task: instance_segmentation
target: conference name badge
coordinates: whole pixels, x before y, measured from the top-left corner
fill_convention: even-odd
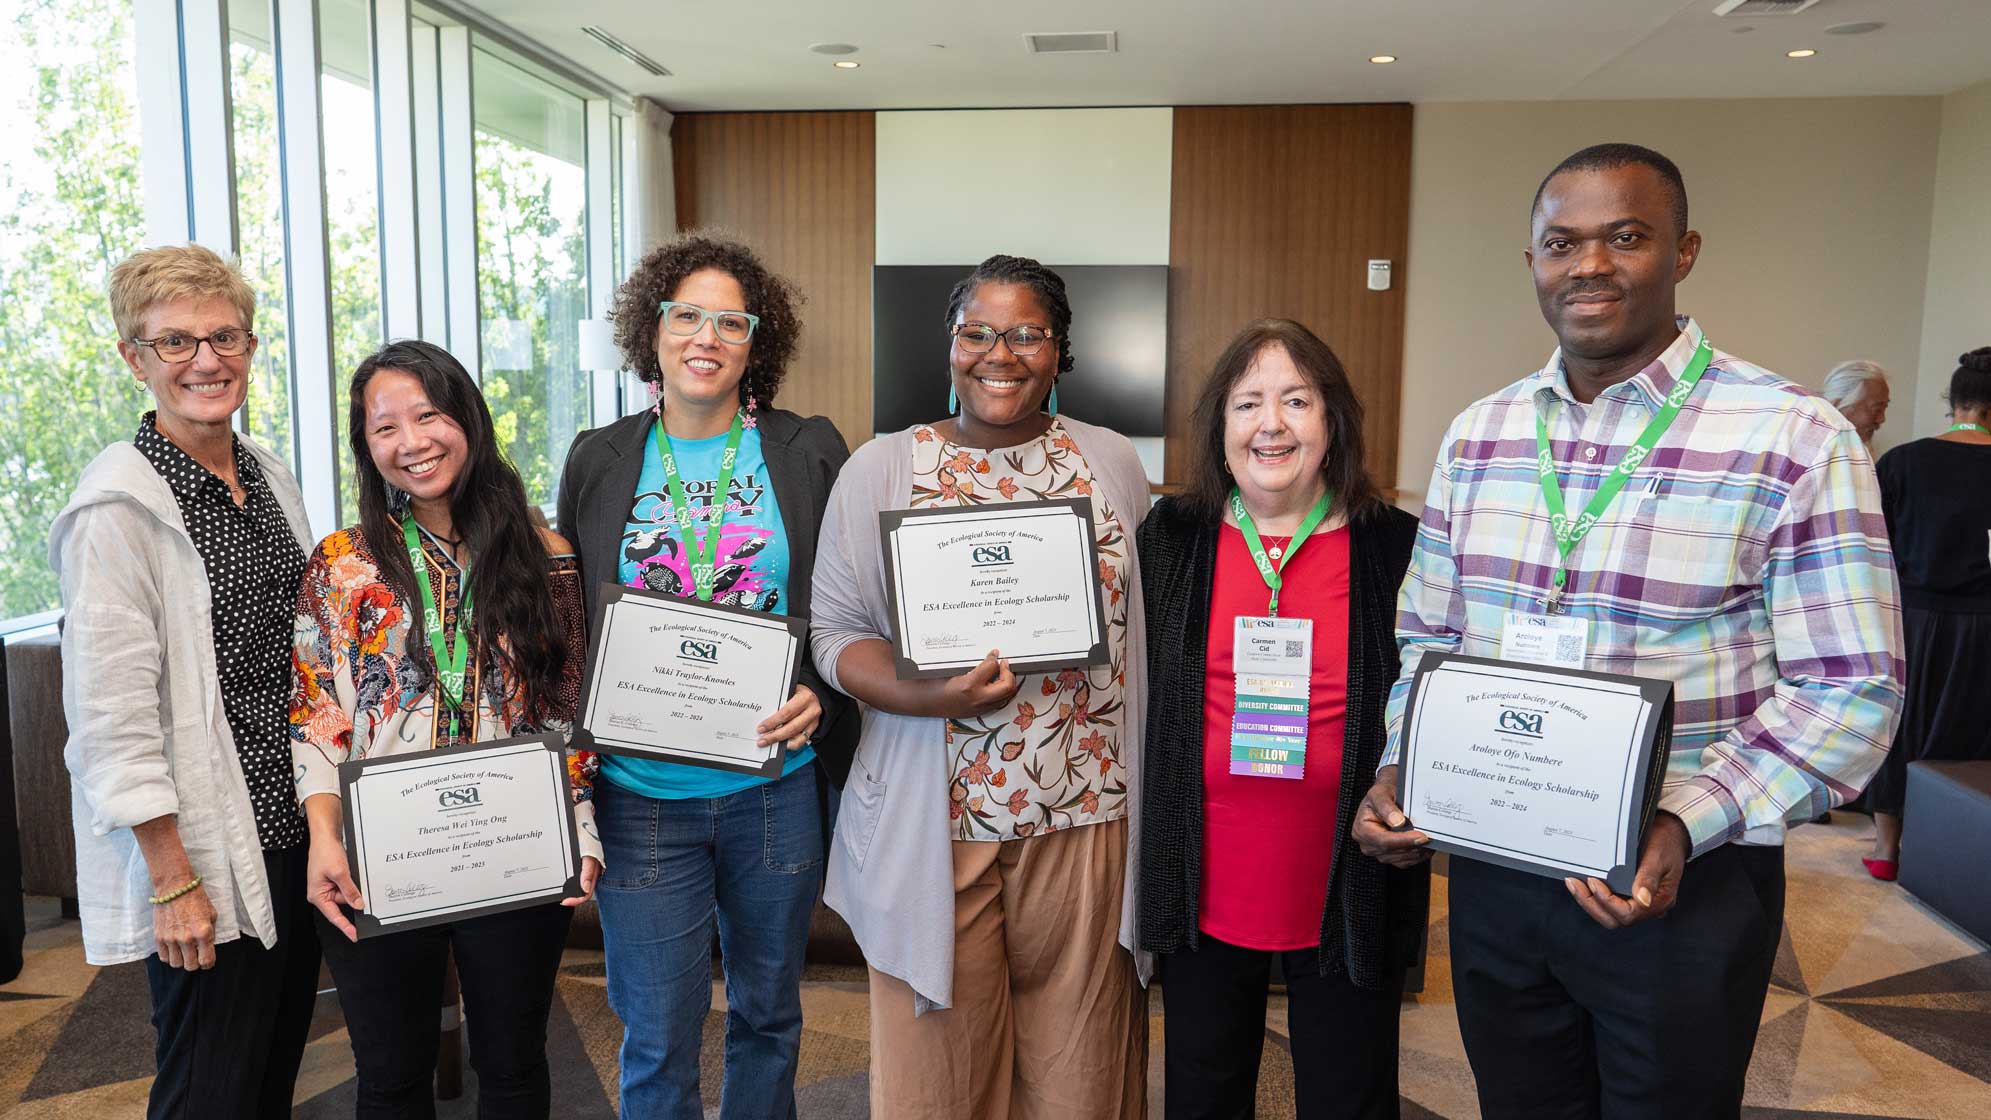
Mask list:
[[[1231,775],[1301,779],[1304,773],[1312,657],[1312,621],[1304,618],[1237,617],[1233,632],[1234,711],[1231,728]]]

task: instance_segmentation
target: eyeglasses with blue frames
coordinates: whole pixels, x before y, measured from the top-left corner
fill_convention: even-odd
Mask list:
[[[718,337],[727,343],[740,344],[748,342],[759,322],[758,316],[742,311],[712,311],[687,303],[665,300],[659,306],[660,318],[663,326],[669,333],[680,336],[693,336],[700,332],[707,321],[711,322]]]
[[[248,352],[257,337],[248,329],[228,327],[218,330],[207,336],[199,336],[181,332],[173,332],[150,339],[134,337],[129,340],[135,345],[150,348],[161,361],[168,363],[178,363],[190,360],[196,355],[201,344],[206,343],[216,357],[238,357]]]
[[[1031,325],[1017,325],[1000,332],[987,324],[970,322],[953,325],[951,334],[964,352],[978,355],[992,352],[999,340],[1005,342],[1012,354],[1018,357],[1035,355],[1053,335],[1043,328]]]

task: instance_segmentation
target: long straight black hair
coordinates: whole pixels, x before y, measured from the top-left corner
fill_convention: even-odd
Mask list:
[[[366,438],[365,393],[370,382],[379,371],[400,371],[418,379],[429,402],[463,429],[467,455],[450,493],[451,518],[468,560],[467,588],[473,599],[472,620],[478,646],[489,657],[501,658],[521,685],[527,719],[537,723],[557,692],[567,650],[548,584],[546,551],[530,518],[525,490],[517,471],[499,452],[489,409],[474,380],[445,349],[420,340],[396,340],[362,360],[350,383],[349,436],[359,491],[360,527],[383,577],[407,606],[412,627],[408,652],[435,671],[425,632],[419,584],[402,541],[401,518],[408,512],[406,493],[390,489],[372,457]]]
[[[1362,406],[1338,357],[1325,342],[1303,325],[1289,319],[1267,318],[1248,323],[1226,347],[1198,396],[1192,412],[1190,439],[1193,460],[1181,500],[1195,515],[1219,520],[1234,482],[1225,457],[1226,407],[1229,395],[1263,349],[1276,345],[1284,348],[1295,366],[1315,388],[1325,414],[1330,447],[1321,469],[1334,500],[1352,522],[1365,521],[1383,508],[1383,501],[1365,465]]]

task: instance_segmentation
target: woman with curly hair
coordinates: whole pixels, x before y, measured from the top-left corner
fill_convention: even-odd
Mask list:
[[[621,1052],[621,1108],[625,1117],[701,1117],[699,1050],[711,998],[710,954],[715,924],[725,971],[728,1010],[720,1116],[728,1120],[792,1117],[802,1014],[799,988],[809,921],[821,879],[824,844],[822,788],[848,770],[858,719],[850,704],[822,682],[805,657],[792,698],[760,724],[761,745],[786,744],[784,771],[776,780],[648,759],[605,757],[595,796],[607,859],[600,898],[610,1004],[626,1026]],[[655,406],[578,436],[569,453],[557,501],[559,530],[577,543],[592,615],[604,580],[719,604],[808,618],[818,529],[832,484],[849,452],[831,421],[771,408],[796,347],[798,293],[739,243],[694,233],[652,250],[620,288],[611,313],[625,362],[656,394]]]
[[[1982,702],[1991,685],[1991,506],[1984,496],[1991,487],[1991,346],[1961,354],[1947,391],[1951,423],[1943,434],[1893,447],[1877,463],[1883,507],[1903,588],[1903,623],[1907,669],[1905,705],[1893,745],[1865,793],[1877,827],[1872,851],[1862,862],[1874,878],[1892,882],[1898,875],[1908,764],[1920,760],[1991,760],[1991,736],[1986,736]]]

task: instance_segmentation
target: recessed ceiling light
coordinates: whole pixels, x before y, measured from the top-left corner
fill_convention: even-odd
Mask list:
[[[1393,63],[1398,60],[1396,56],[1388,54],[1380,54],[1369,57],[1369,61],[1373,64],[1384,65]]]
[[[1791,50],[1787,52],[1787,57],[1793,59],[1807,59],[1815,56],[1818,52],[1815,49],[1804,48]]]
[[[838,60],[832,64],[836,68],[846,70],[853,70],[859,68],[861,64],[859,62],[851,60]]]

